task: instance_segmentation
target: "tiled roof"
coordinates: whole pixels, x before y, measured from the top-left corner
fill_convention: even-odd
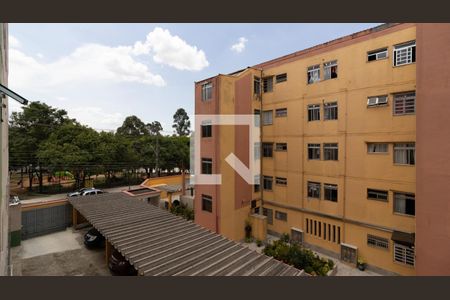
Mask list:
[[[69,202],[137,269],[140,275],[161,276],[173,275],[194,276],[223,276],[227,275],[242,276],[293,276],[304,275],[304,272],[274,259],[251,250],[218,234],[212,232],[194,223],[183,219],[174,215],[169,212],[133,198],[124,193],[110,193],[90,196],[68,198]]]

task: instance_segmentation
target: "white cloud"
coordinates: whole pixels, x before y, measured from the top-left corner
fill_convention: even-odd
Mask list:
[[[240,53],[244,51],[246,46],[246,44],[248,41],[249,40],[244,37],[240,37],[237,43],[232,45],[231,48],[231,50],[237,53]]]
[[[37,53],[36,56],[41,59],[45,58],[43,57],[45,56],[41,53]]]
[[[153,59],[156,63],[168,65],[179,70],[199,71],[208,66],[209,64],[206,58],[204,51],[199,49],[195,46],[191,46],[178,36],[171,34],[169,30],[156,27],[153,31],[148,34],[146,40],[143,42],[139,41],[134,44],[133,53],[136,55],[148,54],[153,53]]]
[[[69,117],[74,118],[82,124],[88,124],[98,131],[103,130],[107,130],[114,129],[121,126],[124,118],[125,118],[121,113],[115,112],[116,113],[106,112],[104,108],[97,107],[93,106],[87,106],[83,107],[78,107],[74,108],[69,111]]]
[[[12,35],[9,35],[9,41],[8,39],[9,47],[14,48],[19,48],[21,47],[21,43],[20,42],[17,38]]]

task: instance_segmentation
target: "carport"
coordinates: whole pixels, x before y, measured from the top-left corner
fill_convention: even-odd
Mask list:
[[[69,198],[69,202],[73,205],[73,209],[77,211],[103,235],[107,241],[106,251],[108,256],[110,250],[109,245],[115,247],[137,270],[139,275],[154,276],[293,276],[304,275],[304,272],[267,256],[260,254],[224,237],[174,215],[169,212],[135,199],[127,194],[123,193],[110,193],[92,196]],[[74,226],[77,222],[75,217]]]

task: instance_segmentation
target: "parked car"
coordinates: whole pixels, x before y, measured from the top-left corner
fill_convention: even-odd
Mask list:
[[[67,194],[68,197],[72,197],[79,196],[83,193],[90,190],[95,189],[93,188],[82,188],[80,189],[75,191]]]
[[[81,189],[76,191],[68,194],[68,197],[73,197],[91,195],[101,194],[105,193],[105,192],[99,189],[93,188],[83,188]]]
[[[104,239],[103,235],[94,228],[92,228],[85,234],[84,239],[84,244],[85,244],[87,248],[99,248],[104,247],[105,243],[105,239]]]
[[[137,271],[120,253],[120,252],[115,249],[114,249],[109,259],[108,267],[113,275],[128,276],[133,276],[137,275]]]

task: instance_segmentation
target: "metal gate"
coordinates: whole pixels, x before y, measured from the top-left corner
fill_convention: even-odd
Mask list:
[[[72,212],[71,205],[67,203],[63,203],[65,204],[50,207],[38,208],[22,211],[22,239],[25,239],[47,234],[52,232],[64,230],[72,224]]]

